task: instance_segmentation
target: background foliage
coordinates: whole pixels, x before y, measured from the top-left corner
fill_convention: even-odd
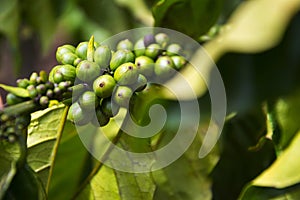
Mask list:
[[[0,0],[0,83],[12,84],[17,77],[26,77],[33,71],[44,69],[48,70],[55,65],[55,48],[65,43],[75,44],[94,35],[97,41],[101,41],[117,33],[131,28],[155,25],[174,29],[183,32],[201,43],[216,63],[221,73],[226,89],[228,104],[228,115],[225,126],[218,144],[210,154],[202,160],[197,157],[203,136],[203,128],[207,125],[205,121],[201,121],[198,137],[184,155],[170,166],[151,173],[134,174],[117,171],[103,165],[95,160],[85,149],[73,125],[65,121],[67,111],[61,104],[32,114],[32,122],[28,130],[28,150],[25,162],[21,142],[13,145],[0,141],[0,199],[44,199],[47,194],[48,199],[190,199],[300,199],[300,159],[300,115],[300,42],[298,38],[300,34],[300,0],[254,0],[250,1],[232,0],[163,0],[156,1],[146,0],[101,0],[82,1],[78,0],[55,1],[45,0],[38,1],[26,0]],[[171,115],[162,134],[166,135],[157,144],[153,142],[152,147],[158,148],[168,142],[176,132],[176,123],[178,119],[177,102],[170,100],[162,102]],[[147,147],[148,141],[137,141],[122,135],[117,144],[136,152]],[[199,97],[199,104],[204,107],[203,116],[209,116],[209,102],[207,93]],[[106,128],[112,133],[109,137],[114,138],[118,130],[112,125]],[[86,131],[97,131],[88,127]]]

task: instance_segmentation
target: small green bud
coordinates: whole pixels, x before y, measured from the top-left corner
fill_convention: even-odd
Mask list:
[[[36,90],[35,86],[31,85],[30,84],[27,88],[27,89],[29,93],[29,97],[31,98],[35,98],[38,94],[37,90]]]
[[[46,96],[41,96],[39,102],[40,105],[43,106],[48,106],[49,102],[49,98]]]
[[[27,87],[30,83],[28,79],[24,78],[25,79],[18,79],[17,82],[17,86],[21,88],[27,88]]]
[[[45,93],[47,89],[45,85],[44,84],[40,84],[36,86],[36,91],[37,89],[38,94],[45,94]]]

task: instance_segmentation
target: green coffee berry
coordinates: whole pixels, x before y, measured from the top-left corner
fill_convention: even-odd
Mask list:
[[[95,50],[94,55],[94,61],[99,65],[101,69],[104,69],[109,67],[109,65],[112,55],[112,53],[109,47],[105,45],[101,45],[103,46],[100,46]]]
[[[79,79],[83,81],[88,83],[93,81],[95,78],[99,76],[100,72],[100,67],[97,63],[85,60],[81,61],[76,68],[76,74]]]
[[[145,47],[144,42],[142,37],[141,39],[140,39],[135,43],[134,48],[134,53],[136,57],[143,55],[144,55],[146,47],[145,49]]]
[[[36,86],[36,91],[37,89],[38,94],[44,94],[45,93],[47,89],[45,85],[44,84],[40,84]]]
[[[110,69],[114,71],[115,70],[122,64],[128,62],[133,62],[135,57],[133,53],[131,51],[123,49],[122,49],[120,50],[119,50],[114,53],[113,53],[110,63]]]
[[[184,57],[182,56],[172,56],[171,58],[174,64],[174,66],[176,70],[180,70],[186,63],[186,61]]]
[[[61,89],[59,87],[55,87],[53,90],[54,95],[56,96],[60,96],[62,93]]]
[[[103,114],[104,114],[109,117],[113,117],[114,116],[119,112],[119,108],[121,108],[113,101],[112,101],[111,97],[107,97],[109,98],[105,98],[101,100],[100,108]]]
[[[153,34],[147,34],[149,35],[145,35],[143,39],[144,45],[146,47],[147,47],[151,44],[155,43],[156,42],[155,38]]]
[[[114,100],[119,106],[123,107],[127,107],[129,106],[129,102],[131,97],[133,94],[133,92],[129,87],[125,86],[119,86],[114,93],[113,98]]]
[[[111,96],[112,93],[116,84],[115,79],[111,76],[106,74],[98,77],[93,83],[93,90],[97,96],[101,98],[105,98]]]
[[[55,83],[59,83],[63,81],[64,79],[64,78],[62,73],[58,71],[59,72],[56,72],[53,76],[53,80]]]
[[[21,88],[28,88],[26,87],[30,84],[29,80],[25,78],[26,79],[18,79],[17,82],[17,86]]]
[[[75,52],[78,57],[84,60],[88,59],[87,58],[87,52],[88,46],[88,42],[81,42],[81,44],[80,42],[76,48]]]
[[[86,113],[80,106],[77,102],[75,102],[70,106],[68,115],[68,119],[74,122],[75,124],[80,125],[84,125],[91,121],[93,115],[89,113]]]
[[[101,110],[102,109],[98,108],[96,110],[96,116],[97,117],[93,118],[92,123],[94,126],[99,126],[101,127],[107,125],[109,123],[110,117],[106,116]]]
[[[95,93],[91,91],[87,91],[83,93],[79,98],[79,103],[82,109],[86,110],[90,110],[94,109],[98,106],[99,102],[99,100]]]
[[[136,66],[134,63],[128,62],[129,63],[125,63],[118,67],[114,73],[114,79],[119,83],[117,84],[124,85],[129,85],[135,83],[138,77],[138,71]]]
[[[38,76],[37,72],[33,72],[30,77],[29,82],[31,85],[36,85],[37,84],[37,80]]]
[[[39,104],[42,106],[47,106],[49,103],[49,98],[46,96],[41,96],[39,100]]]
[[[54,93],[53,90],[49,89],[46,91],[46,96],[49,98],[53,98],[54,97]]]
[[[157,77],[164,79],[168,78],[172,76],[174,72],[174,64],[172,60],[169,56],[162,56],[157,59],[157,60],[154,67],[154,71]]]
[[[54,84],[52,82],[48,81],[45,83],[46,88],[49,89],[53,89],[54,88]]]
[[[126,49],[132,51],[133,49],[133,43],[128,39],[123,39],[125,40],[121,40],[117,45],[117,50]]]
[[[145,55],[153,59],[156,59],[158,57],[162,50],[159,44],[151,44],[146,48],[145,53]]]
[[[163,33],[159,33],[155,35],[155,39],[156,41],[163,49],[168,45],[169,41],[169,36],[167,34]]]
[[[65,65],[58,65],[53,68],[50,72],[49,77],[50,82],[57,83],[58,83],[62,81],[72,81],[70,82],[74,83],[76,76],[76,68],[74,66],[67,64]],[[62,79],[61,77],[62,74]]]
[[[34,85],[30,85],[26,88],[28,91],[30,99],[31,98],[35,98],[38,94],[38,93]]]
[[[143,90],[147,85],[147,79],[144,75],[140,74],[139,73],[137,81],[130,87],[134,90],[134,91],[139,92]]]
[[[75,51],[75,47],[71,45],[67,44],[68,45],[64,45],[57,48],[56,55],[56,59],[59,63],[63,63],[61,62],[62,60],[62,56],[67,53],[74,53]]]
[[[150,77],[153,73],[154,67],[154,61],[150,58],[146,56],[140,56],[135,59],[135,65],[137,66],[138,72],[146,76],[146,77]]]
[[[182,53],[182,49],[180,45],[175,43],[171,44],[167,47],[166,54],[170,56],[179,55]]]
[[[16,94],[8,93],[6,96],[6,103],[9,105],[14,105],[20,103],[24,101],[24,99],[15,95]]]
[[[63,81],[58,84],[58,88],[62,91],[66,91],[68,88],[69,87],[71,86],[71,82],[69,81]]]
[[[68,64],[73,65],[76,59],[78,58],[76,54],[72,53],[66,53],[62,55],[61,58],[61,63],[64,64]]]

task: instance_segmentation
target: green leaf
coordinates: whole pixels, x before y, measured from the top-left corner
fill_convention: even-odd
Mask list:
[[[0,0],[0,6],[1,4],[0,11],[0,32],[4,33],[6,37],[8,37],[14,47],[16,47],[18,42],[18,36],[20,19],[19,12],[19,1],[17,0]]]
[[[77,190],[81,180],[85,178],[90,173],[92,169],[92,165],[89,161],[91,156],[83,144],[80,138],[77,133],[75,126],[69,122],[67,122],[64,129],[60,144],[59,144],[57,153],[55,161],[53,168],[52,176],[49,188],[48,199],[71,199],[74,195]],[[64,188],[63,193],[61,188]]]
[[[46,199],[46,194],[41,182],[33,170],[27,165],[25,165],[25,166],[18,170],[10,186],[9,190],[8,190],[4,199],[24,199],[24,198],[33,200]]]
[[[294,93],[286,97],[279,99],[279,100],[276,104],[275,113],[276,111],[276,117],[278,121],[278,125],[280,130],[280,140],[279,144],[280,148],[284,148],[288,145],[291,140],[300,129],[300,120],[299,116],[300,104],[300,93],[299,91],[296,93]]]
[[[10,143],[5,140],[0,140],[0,164],[1,162],[0,169],[0,199],[2,199],[10,185],[11,182],[17,171],[17,162],[20,157],[21,153],[21,149],[19,143]]]
[[[292,196],[296,199],[300,198],[300,189],[299,185],[300,181],[300,164],[299,160],[294,158],[299,157],[300,153],[300,130],[287,148],[286,148],[272,165],[262,173],[247,186],[241,194],[241,199],[261,199],[266,197],[282,196],[287,198],[283,199],[293,199]]]
[[[82,193],[78,197],[77,199],[92,199],[115,200],[152,200],[155,187],[149,174],[150,173],[141,173],[137,174],[118,171],[105,166],[102,166],[98,172],[93,178]]]
[[[216,164],[218,160],[218,154],[216,150],[213,150],[209,155],[202,159],[199,159],[198,155],[201,144],[201,140],[199,136],[194,142],[186,152],[183,156],[170,165],[160,170],[152,172],[152,176],[157,186],[155,194],[154,199],[172,199],[177,200],[186,199],[184,200],[212,199],[212,193],[210,189],[212,185],[211,179],[209,177],[210,172]],[[170,132],[166,132],[162,134],[173,134]]]
[[[277,188],[282,188],[290,186],[300,182],[300,162],[296,157],[300,156],[300,132],[298,132],[298,133],[293,140],[291,144],[287,147],[273,164],[259,176],[254,180],[252,184],[256,186],[272,187]]]
[[[64,111],[64,105],[57,105],[59,106],[54,106],[44,110],[33,113],[31,123],[28,128],[28,137],[27,141],[28,151],[27,161],[30,166],[33,170],[39,174],[40,172],[44,175],[41,178],[45,188],[48,180],[48,175],[45,177],[45,173],[49,174],[49,170],[52,164],[52,160],[55,155],[53,155],[53,151],[59,135],[59,129],[61,125],[62,116]]]
[[[155,19],[155,26],[170,28],[184,33],[196,39],[208,31],[211,26],[215,24],[221,12],[223,0],[189,0],[185,1],[181,0],[159,0],[153,7],[153,15]]]
[[[29,93],[26,89],[18,87],[9,86],[2,84],[0,84],[0,87],[7,91],[8,92],[15,94],[17,96],[22,97],[24,98],[29,97]]]

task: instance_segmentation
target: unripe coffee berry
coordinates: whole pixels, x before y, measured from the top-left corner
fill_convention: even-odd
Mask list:
[[[144,55],[146,47],[145,49],[145,47],[144,42],[142,37],[141,39],[140,39],[135,43],[134,48],[134,53],[136,57],[143,55]]]
[[[158,44],[164,49],[167,45],[169,42],[169,36],[167,34],[163,33],[159,33],[155,35],[155,39]]]
[[[101,98],[105,98],[111,96],[113,91],[116,84],[115,79],[111,76],[106,74],[98,77],[93,83],[93,90],[97,96]]]
[[[114,73],[114,79],[119,83],[117,84],[124,85],[129,85],[135,83],[138,77],[138,71],[136,65],[130,62],[126,63],[125,63],[118,67]]]
[[[162,56],[157,59],[157,60],[154,67],[154,71],[157,77],[163,79],[165,79],[171,77],[175,71],[174,66],[174,64],[172,60],[169,56]]]
[[[128,39],[123,39],[125,40],[121,40],[117,45],[117,50],[124,49],[130,50],[131,51],[133,50],[133,46],[132,42]]]
[[[83,93],[79,98],[79,103],[82,109],[87,110],[91,110],[95,109],[98,105],[99,104],[99,100],[94,92],[90,91],[87,91]]]
[[[94,55],[94,61],[99,65],[101,69],[104,69],[109,67],[109,65],[112,55],[111,51],[109,47],[105,45],[102,45],[100,46],[95,50]]]
[[[138,72],[146,76],[146,77],[150,77],[153,73],[154,67],[154,61],[150,58],[146,56],[140,56],[135,59],[135,65],[137,66]]]
[[[119,86],[114,93],[114,94],[113,98],[116,103],[120,106],[123,107],[127,107],[129,106],[129,102],[131,97],[133,94],[133,92],[129,87],[125,86]]]
[[[95,78],[99,76],[100,72],[100,67],[97,63],[85,60],[81,61],[76,68],[76,74],[78,78],[84,82],[88,82],[86,83],[92,82]]]
[[[159,44],[151,44],[146,48],[145,53],[145,55],[153,59],[156,59],[158,57],[162,50]]]
[[[114,71],[115,70],[122,64],[125,63],[130,62],[134,62],[135,57],[133,53],[132,52],[128,50],[122,49],[123,50],[119,50],[114,53],[113,54],[110,63],[110,69]]]
[[[167,47],[166,54],[170,56],[179,55],[182,53],[182,49],[180,45],[175,43],[171,44]]]

